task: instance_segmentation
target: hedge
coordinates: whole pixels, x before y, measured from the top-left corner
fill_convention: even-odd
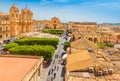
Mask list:
[[[29,46],[25,45],[27,46],[22,46],[14,47],[10,49],[9,48],[9,52],[12,54],[23,55],[28,55],[39,56],[43,56],[44,59],[47,60],[51,59],[53,57],[55,50],[56,49],[52,46],[47,46],[49,45],[43,46],[38,45],[30,46]]]
[[[50,45],[56,47],[57,44],[58,46],[59,40],[58,38],[21,38],[23,39],[16,40],[15,43],[18,43],[20,45]]]
[[[65,42],[64,45],[64,50],[66,51],[69,46],[70,48],[70,43],[72,42]]]
[[[108,44],[98,43],[97,46],[98,46],[103,49],[103,48],[110,47],[114,47],[114,45],[112,44]]]
[[[52,30],[43,30],[44,33],[57,34],[63,34],[64,32],[64,30],[61,30],[56,29]]]
[[[20,46],[16,43],[8,43],[10,44],[6,44],[4,48],[6,48],[4,49],[8,51],[10,48]]]

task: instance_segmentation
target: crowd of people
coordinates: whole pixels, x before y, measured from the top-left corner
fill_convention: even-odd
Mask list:
[[[59,72],[59,67],[61,63],[61,56],[57,54],[55,56],[54,62],[53,60],[52,66],[49,70],[48,74],[48,78],[47,81],[54,81],[52,80],[56,78],[56,74],[58,70]]]

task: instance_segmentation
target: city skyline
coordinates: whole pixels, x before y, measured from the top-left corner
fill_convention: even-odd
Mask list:
[[[73,21],[80,22],[94,22],[101,23],[106,22],[115,23],[119,23],[120,21],[120,15],[119,17],[120,12],[119,10],[120,8],[119,3],[120,5],[120,1],[119,0],[113,1],[115,0],[108,0],[110,1],[104,0],[98,0],[100,1],[92,0],[79,0],[81,1],[75,0],[19,0],[21,1],[15,0],[10,1],[8,0],[3,0],[5,1],[0,1],[0,12],[6,13],[10,13],[9,12],[10,7],[14,4],[16,4],[20,10],[26,7],[26,3],[27,4],[27,8],[30,8],[33,12],[33,18],[36,20],[50,20],[53,16],[57,17],[63,22]]]

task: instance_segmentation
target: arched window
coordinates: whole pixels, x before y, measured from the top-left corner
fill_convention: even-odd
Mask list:
[[[53,22],[56,23],[56,21]]]

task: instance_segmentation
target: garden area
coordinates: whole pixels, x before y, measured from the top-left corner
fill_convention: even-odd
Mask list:
[[[64,32],[64,30],[52,29],[48,30],[43,30],[44,33],[48,33],[58,35],[62,35]]]
[[[21,38],[23,39],[19,39],[12,43],[6,44],[5,49],[5,50],[9,51],[10,54],[21,55],[26,55],[39,56],[43,56],[45,60],[48,60],[52,58],[54,54],[55,50],[55,49],[57,46],[59,42],[59,39],[55,38]]]

